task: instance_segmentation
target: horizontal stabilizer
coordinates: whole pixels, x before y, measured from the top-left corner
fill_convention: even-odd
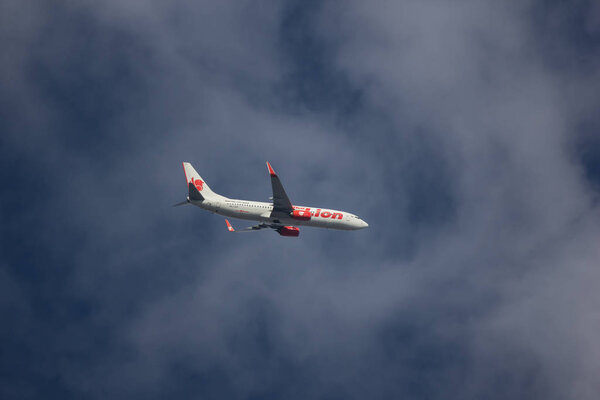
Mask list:
[[[190,203],[188,199],[184,200],[186,201],[180,202],[178,203],[173,205],[173,207],[178,207],[184,205],[186,205]]]

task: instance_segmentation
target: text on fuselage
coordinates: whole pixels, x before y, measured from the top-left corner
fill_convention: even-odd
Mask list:
[[[339,219],[343,219],[343,214],[339,212],[322,211],[319,207],[315,212],[311,211],[311,208],[307,207],[305,208],[293,206],[294,210],[302,211],[310,213],[311,217],[319,217],[324,218]]]

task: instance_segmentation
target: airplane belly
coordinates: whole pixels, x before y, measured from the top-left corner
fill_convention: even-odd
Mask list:
[[[261,220],[260,215],[247,211],[243,210],[241,211],[238,209],[233,210],[229,209],[222,209],[217,212],[220,214],[234,218],[238,218],[238,219],[258,221]]]
[[[250,213],[237,213],[234,217],[241,219],[248,220],[256,221],[260,221],[260,216]]]
[[[325,220],[322,220],[313,218],[309,221],[306,222],[306,225],[316,227],[324,228],[328,228],[331,226],[330,225],[329,221]]]

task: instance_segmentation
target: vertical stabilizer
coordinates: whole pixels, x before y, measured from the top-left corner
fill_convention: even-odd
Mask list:
[[[209,199],[214,198],[221,197],[212,191],[206,183],[189,162],[183,162],[183,167],[187,182],[189,190],[189,196],[190,200],[194,200],[201,201],[205,199]]]

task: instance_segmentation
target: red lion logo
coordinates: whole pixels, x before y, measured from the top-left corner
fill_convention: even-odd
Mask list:
[[[192,178],[192,182],[194,185],[198,190],[198,191],[202,191],[204,182],[202,180],[198,179],[196,179]]]

